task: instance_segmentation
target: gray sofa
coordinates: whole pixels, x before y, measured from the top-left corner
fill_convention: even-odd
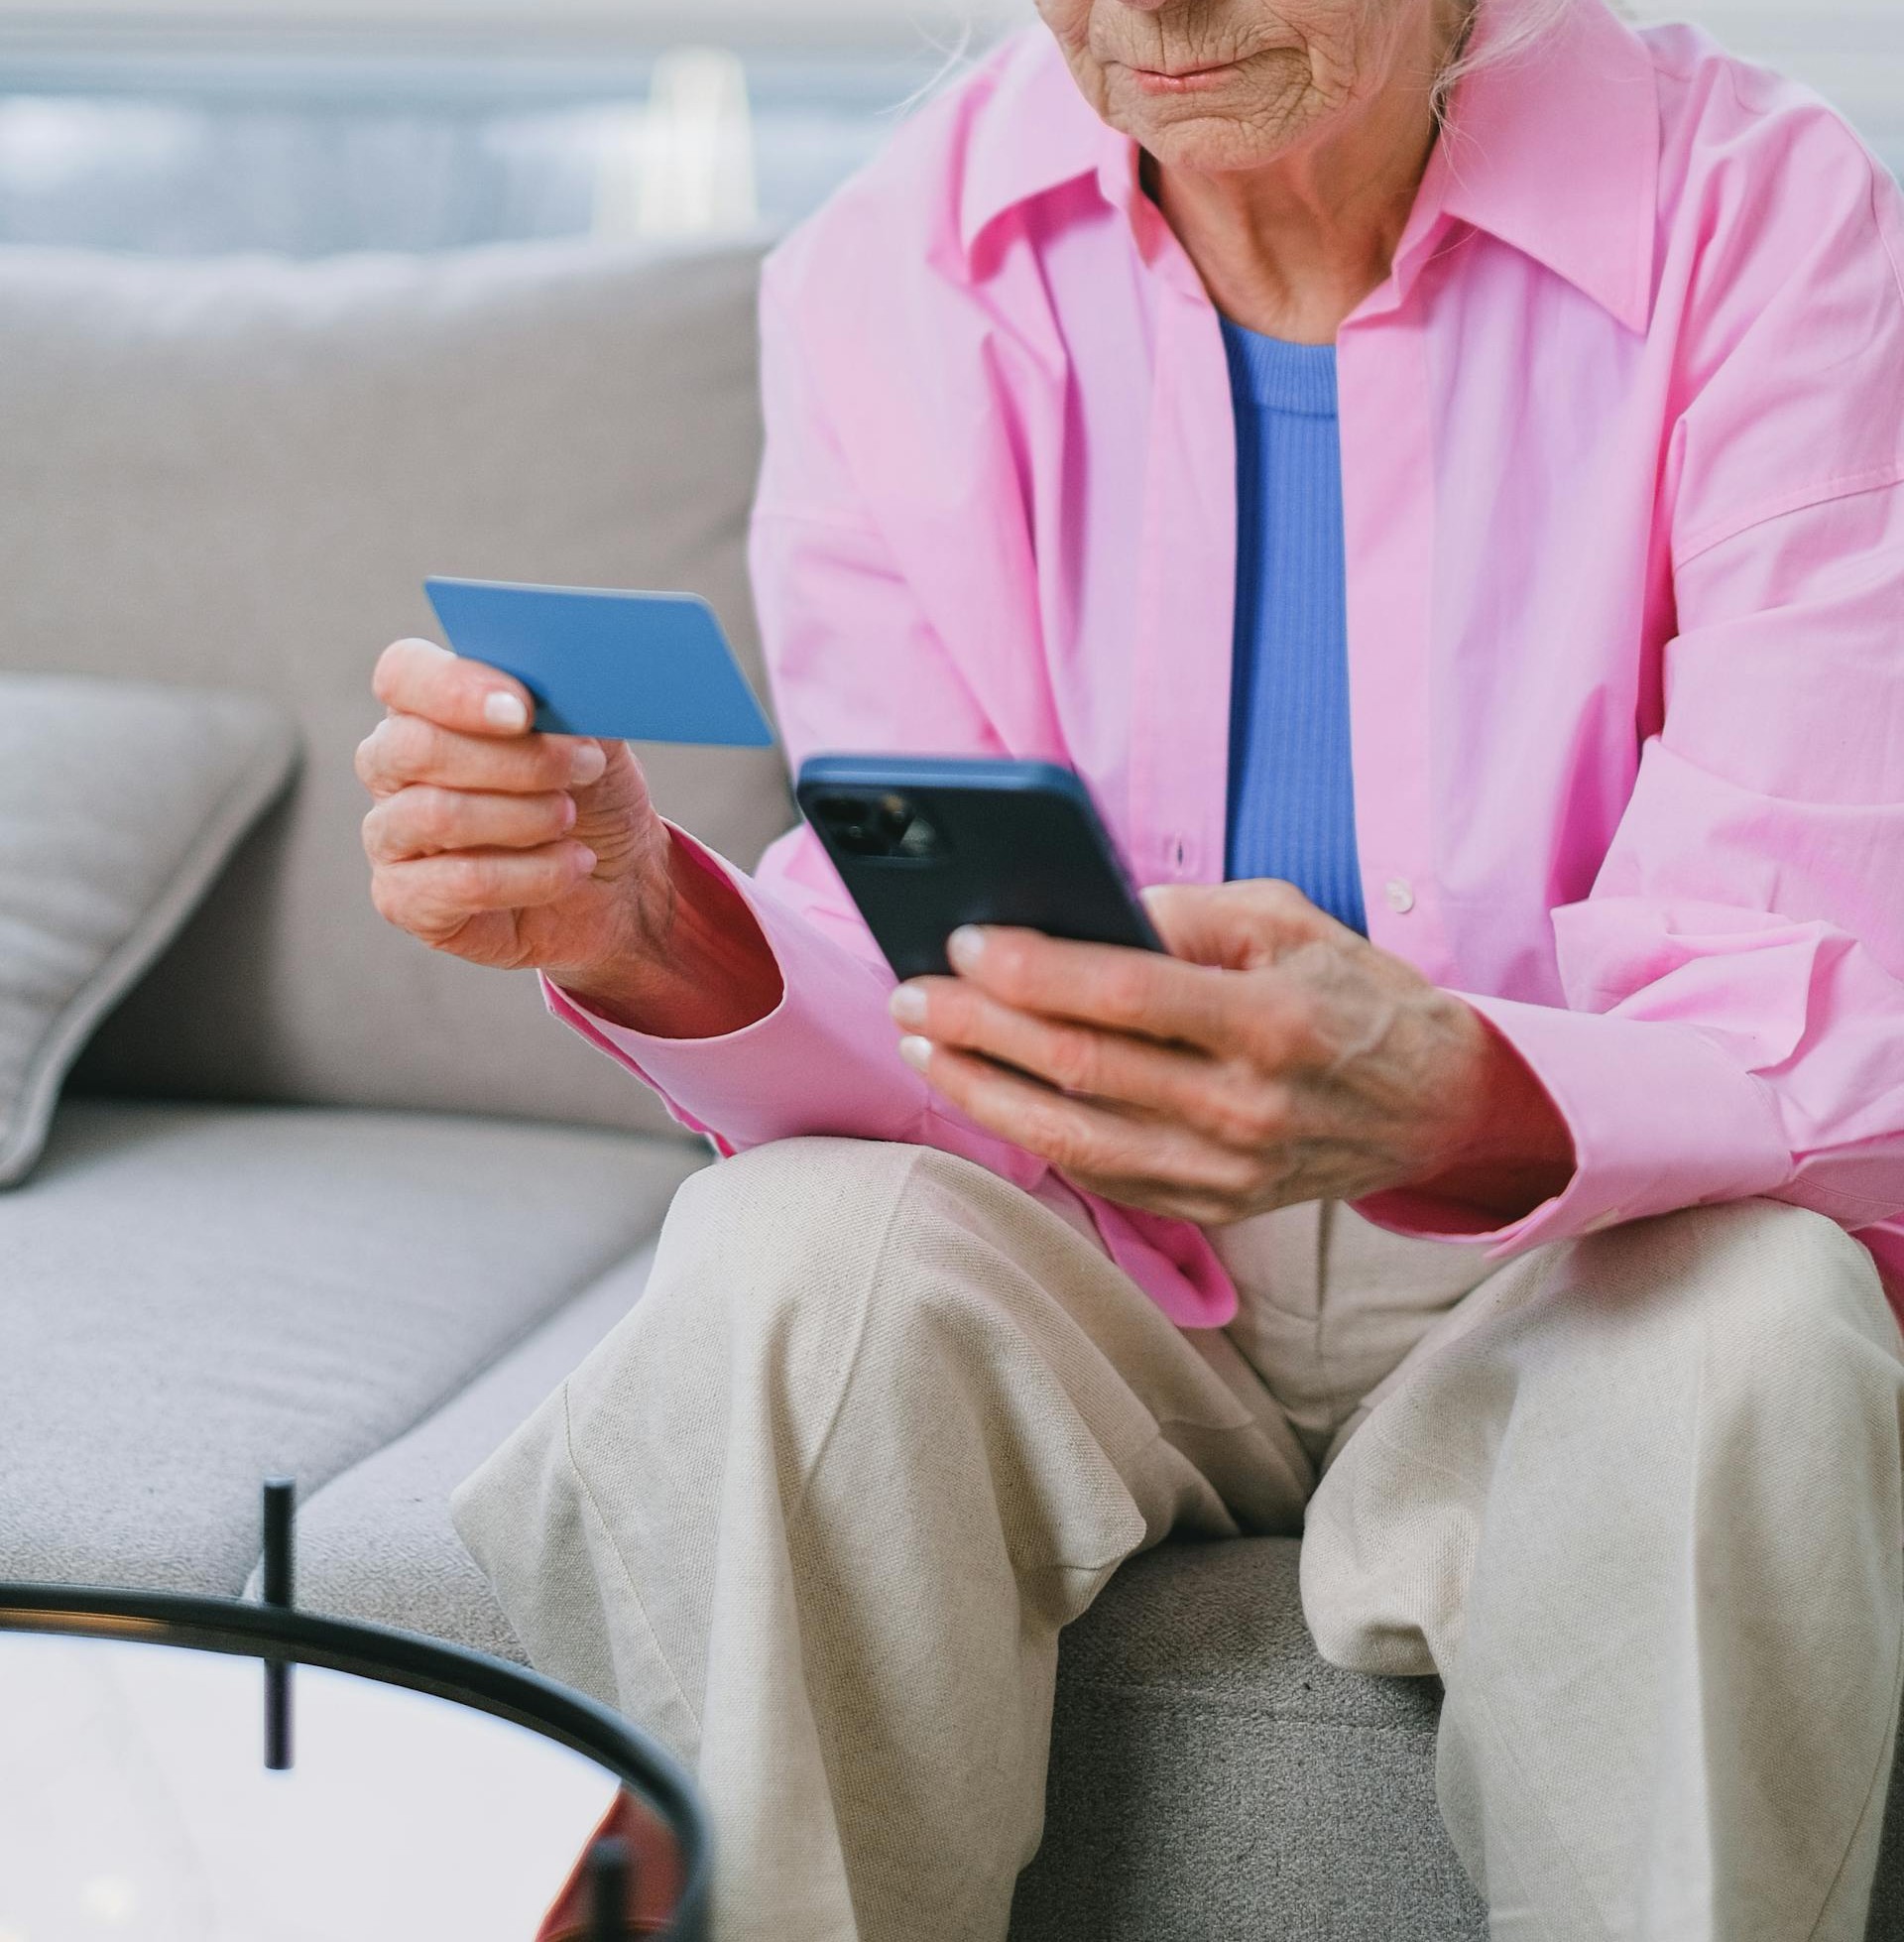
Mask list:
[[[246,845],[186,932],[97,1034],[70,1086],[39,1172],[0,1202],[0,1576],[242,1593],[256,1563],[256,1482],[269,1470],[301,1480],[301,1594],[308,1604],[516,1655],[519,1646],[447,1522],[446,1495],[642,1293],[648,1250],[673,1187],[706,1158],[624,1074],[542,1018],[533,984],[441,961],[384,929],[367,907],[350,753],[374,716],[364,683],[381,645],[430,624],[418,587],[427,572],[704,591],[744,645],[754,640],[741,548],[757,445],[751,251],[649,260],[561,246],[423,260],[156,264],[41,252],[0,253],[0,667],[249,687],[294,711],[305,742],[301,782]],[[1299,1620],[1292,1542],[1160,1551],[1125,1571],[1065,1644],[1045,1853],[1023,1882],[1014,1934],[1047,1942],[1229,1937],[1452,1939],[1486,1933],[1433,1808],[1434,1690],[1342,1675],[1317,1660]],[[653,769],[661,806],[732,855],[750,861],[789,816],[774,759],[658,751]],[[1891,1840],[1875,1936],[1904,1937],[1904,1838]]]

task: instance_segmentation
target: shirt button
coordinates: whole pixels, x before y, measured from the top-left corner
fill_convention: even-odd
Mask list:
[[[1415,905],[1415,895],[1408,880],[1397,877],[1389,880],[1385,887],[1385,900],[1391,910],[1398,914],[1405,914],[1411,911]]]

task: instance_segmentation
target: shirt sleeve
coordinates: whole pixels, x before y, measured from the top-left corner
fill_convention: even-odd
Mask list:
[[[1705,272],[1716,290],[1700,337],[1724,345],[1675,426],[1668,462],[1676,632],[1662,652],[1662,721],[1644,743],[1636,786],[1590,897],[1552,913],[1567,1010],[1469,996],[1540,1079],[1574,1134],[1578,1169],[1565,1192],[1505,1228],[1417,1194],[1375,1195],[1362,1210],[1397,1231],[1487,1240],[1498,1254],[1684,1206],[1765,1194],[1824,1213],[1855,1231],[1904,1214],[1904,297],[1899,196],[1836,126],[1810,137],[1825,147],[1779,188],[1780,223],[1807,225],[1803,244],[1787,233],[1782,263],[1728,261],[1723,235]]]
[[[896,1053],[898,1034],[886,1008],[895,981],[816,838],[802,826],[773,846],[752,877],[676,829],[675,838],[702,867],[727,877],[749,909],[779,965],[783,996],[770,1016],[734,1033],[696,1040],[659,1037],[614,1025],[545,983],[548,1009],[656,1091],[676,1119],[729,1153],[786,1138],[829,1135],[926,1144],[959,1153],[1027,1187],[1044,1178],[1045,1163],[984,1132],[937,1099]],[[750,561],[782,739],[795,763],[814,749],[997,754],[1002,747],[865,510],[834,425],[800,349],[798,304],[782,299],[775,261],[764,281],[762,330],[767,448],[751,536]]]

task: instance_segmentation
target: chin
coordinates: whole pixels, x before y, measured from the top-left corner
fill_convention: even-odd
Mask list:
[[[1260,128],[1213,110],[1165,117],[1149,116],[1126,124],[1126,131],[1164,168],[1200,174],[1218,174],[1253,170],[1272,162],[1292,145],[1286,141],[1266,141]]]
[[[1253,170],[1270,164],[1294,147],[1303,130],[1276,126],[1263,112],[1260,101],[1230,101],[1219,95],[1200,100],[1158,101],[1128,83],[1113,86],[1108,119],[1165,167],[1200,173],[1224,173]]]

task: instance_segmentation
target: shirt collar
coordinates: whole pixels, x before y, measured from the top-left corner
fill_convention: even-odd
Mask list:
[[[1650,312],[1660,130],[1656,82],[1645,44],[1600,0],[1579,0],[1536,47],[1473,73],[1457,90],[1450,135],[1440,144],[1425,181],[1417,218],[1444,214],[1488,233],[1547,266],[1633,329],[1643,329]],[[969,260],[989,226],[1012,210],[1093,174],[1107,201],[1129,209],[1140,193],[1134,145],[1104,125],[1080,93],[1054,41],[1042,27],[1012,38],[991,70],[988,96],[972,128],[960,200],[960,240]],[[1511,0],[1485,6],[1476,46],[1480,53],[1510,11]],[[1411,233],[1441,226],[1416,220]]]
[[[1599,0],[1577,0],[1559,24],[1535,46],[1476,71],[1459,88],[1422,198],[1439,197],[1440,212],[1495,237],[1549,268],[1633,330],[1645,329],[1651,309],[1661,134],[1657,83],[1649,52],[1639,36]],[[1489,28],[1504,11],[1485,8],[1476,51],[1486,55]]]
[[[1135,145],[1104,124],[1083,97],[1055,41],[1046,29],[1035,26],[1012,38],[990,70],[988,93],[971,133],[960,198],[960,240],[969,258],[987,229],[1004,215],[1079,179],[1097,174],[1109,201],[1122,202],[1136,181]]]

